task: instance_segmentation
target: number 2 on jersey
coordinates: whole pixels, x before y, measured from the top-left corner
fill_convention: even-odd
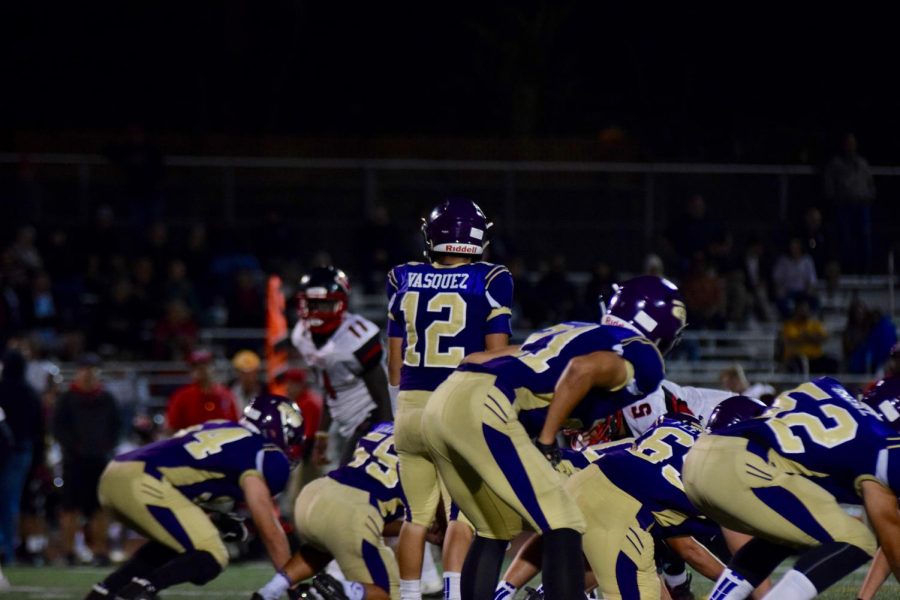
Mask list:
[[[401,307],[407,323],[407,343],[404,364],[413,367],[420,366],[454,368],[459,365],[465,356],[465,348],[461,346],[450,346],[443,353],[440,349],[441,337],[455,337],[464,330],[466,325],[466,303],[459,294],[451,292],[436,293],[427,303],[426,312],[442,314],[446,308],[448,312],[446,319],[435,319],[426,328],[424,334],[424,364],[420,352],[417,348],[419,340],[417,326],[420,292],[407,292],[403,297]]]

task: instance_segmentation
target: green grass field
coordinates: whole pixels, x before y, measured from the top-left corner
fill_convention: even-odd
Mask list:
[[[93,583],[108,573],[108,569],[47,567],[37,568],[11,567],[3,570],[13,587],[7,591],[0,591],[2,599],[43,600],[74,600],[83,598]],[[232,566],[216,580],[205,587],[183,586],[164,592],[160,597],[168,599],[206,598],[220,600],[248,600],[252,591],[269,579],[272,572],[268,565],[261,563],[245,563]],[[836,586],[821,598],[846,600],[855,597],[865,572],[860,571]],[[893,580],[876,596],[880,600],[900,598],[900,586]],[[694,588],[700,598],[709,589],[710,583],[695,577]]]

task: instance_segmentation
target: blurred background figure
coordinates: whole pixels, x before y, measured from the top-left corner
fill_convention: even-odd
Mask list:
[[[266,387],[262,379],[261,366],[261,359],[256,353],[250,350],[241,350],[233,356],[231,363],[235,371],[235,377],[229,389],[236,402],[238,413],[242,414],[245,407],[258,395],[266,391]]]
[[[874,373],[884,365],[897,341],[897,329],[889,317],[874,309],[870,309],[861,299],[855,298],[848,307],[846,324],[842,337],[845,368],[848,373]]]
[[[746,376],[743,367],[739,364],[734,364],[733,366],[723,369],[720,375],[720,382],[723,388],[737,395],[741,395],[761,400],[769,404],[774,397],[776,391],[774,387],[765,383],[755,383],[751,385]]]
[[[188,363],[191,369],[192,382],[174,392],[168,403],[166,418],[169,431],[173,432],[214,419],[237,421],[240,415],[234,396],[227,388],[215,381],[212,368],[212,354],[206,350],[195,350],[188,356]]]
[[[12,438],[12,445],[6,454],[6,459],[0,466],[0,562],[7,565],[15,561],[15,547],[21,498],[27,475],[33,464],[43,462],[45,422],[40,400],[36,392],[26,381],[26,362],[22,353],[10,348],[3,356],[3,369],[0,378],[0,408],[3,412]]]
[[[796,302],[793,315],[782,324],[781,335],[781,341],[783,345],[782,360],[783,365],[789,372],[802,373],[829,374],[837,371],[838,363],[836,359],[826,354],[824,348],[828,333],[823,322],[813,315],[808,300],[801,299]]]
[[[53,419],[53,433],[61,447],[63,470],[63,492],[60,518],[62,555],[68,565],[79,564],[81,557],[75,555],[75,533],[81,528],[81,516],[87,521],[87,537],[96,567],[109,565],[108,520],[97,499],[97,486],[102,472],[113,455],[123,429],[116,400],[103,386],[101,376],[101,361],[97,355],[89,353],[79,359],[75,376],[70,388],[59,397]]]
[[[858,154],[857,137],[852,133],[847,133],[842,140],[841,152],[832,158],[825,170],[825,196],[833,205],[836,210],[841,249],[842,266],[846,272],[870,273],[872,265],[872,204],[876,195],[874,180],[868,162]]]
[[[776,303],[783,317],[787,317],[792,314],[794,305],[800,301],[805,301],[814,309],[818,304],[816,294],[817,275],[815,265],[811,257],[805,251],[802,241],[795,237],[789,240],[786,254],[782,254],[776,261],[772,275]]]

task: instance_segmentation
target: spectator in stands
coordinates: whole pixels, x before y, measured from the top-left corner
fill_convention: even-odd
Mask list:
[[[40,343],[53,348],[56,344],[57,333],[61,324],[58,317],[57,304],[55,300],[49,275],[43,271],[39,271],[32,276],[30,293],[27,300],[26,310],[28,327],[40,338]]]
[[[228,323],[230,327],[241,328],[258,328],[264,326],[265,310],[264,296],[260,288],[259,272],[248,269],[239,269],[235,275],[234,285],[227,302],[228,306]]]
[[[298,368],[290,368],[285,373],[286,393],[287,397],[293,399],[300,408],[304,419],[304,427],[306,434],[307,451],[304,457],[311,457],[313,446],[315,442],[315,434],[318,430],[323,408],[323,397],[309,386],[309,377],[305,370]]]
[[[680,272],[684,272],[690,267],[690,263],[696,252],[702,252],[706,253],[713,242],[721,237],[721,228],[718,222],[708,216],[705,199],[701,194],[697,193],[691,195],[685,205],[685,209],[682,215],[672,223],[667,234],[668,241],[680,259]]]
[[[214,380],[212,372],[212,354],[206,350],[195,350],[189,355],[188,362],[191,369],[192,383],[176,390],[169,401],[167,409],[167,426],[170,431],[175,431],[215,419],[224,419],[237,422],[239,415],[236,402],[229,390]]]
[[[126,279],[118,279],[111,287],[108,294],[101,301],[94,345],[103,354],[115,354],[122,358],[133,358],[137,356],[140,349],[141,339],[141,324],[143,316],[141,313],[139,303],[134,293],[132,284]]]
[[[873,177],[868,162],[858,154],[857,139],[853,133],[847,133],[842,140],[842,152],[832,158],[825,169],[824,178],[826,199],[833,203],[836,210],[841,248],[842,266],[846,272],[868,273],[871,267],[872,249],[871,211],[876,192]]]
[[[363,275],[361,284],[368,293],[379,292],[383,286],[386,275],[393,265],[399,263],[403,254],[403,234],[393,223],[385,205],[379,204],[371,211],[365,224],[356,238],[357,247],[356,256],[360,257],[359,270]]]
[[[897,330],[890,318],[876,310],[868,308],[860,298],[854,298],[848,309],[847,320],[842,339],[845,365],[846,371],[852,373],[874,373],[888,360],[892,348],[897,342]]]
[[[786,254],[779,257],[775,264],[772,277],[775,290],[776,303],[782,315],[786,317],[792,313],[793,306],[800,301],[804,301],[814,308],[818,306],[816,291],[817,278],[815,266],[813,260],[804,250],[802,241],[794,236],[789,242]]]
[[[195,282],[204,282],[208,272],[212,256],[209,245],[208,232],[205,224],[201,223],[194,223],[189,231],[185,250],[182,257],[187,268],[190,279]]]
[[[742,395],[761,400],[769,404],[774,398],[776,390],[771,385],[763,383],[755,383],[751,385],[745,374],[743,367],[739,364],[735,363],[733,366],[723,369],[720,374],[720,382],[722,387],[735,394]]]
[[[663,277],[665,269],[663,260],[659,255],[650,253],[646,256],[643,265],[643,274],[648,275],[652,275],[660,277]]]
[[[251,350],[241,350],[234,355],[231,362],[236,376],[230,388],[231,393],[237,404],[238,413],[242,413],[244,408],[258,395],[266,391],[261,375],[261,361],[259,356]]]
[[[79,359],[76,373],[71,388],[59,397],[53,417],[53,434],[61,446],[63,466],[63,492],[60,519],[62,534],[62,552],[68,565],[77,564],[75,553],[75,534],[80,527],[79,518],[86,518],[95,564],[101,566],[109,565],[108,530],[108,518],[98,503],[97,490],[100,476],[113,455],[122,431],[119,409],[115,398],[104,388],[101,377],[101,362],[97,354],[86,354]]]
[[[837,371],[838,365],[835,359],[825,354],[824,347],[828,334],[823,322],[812,315],[809,302],[804,299],[800,299],[795,303],[794,314],[783,323],[781,331],[781,343],[783,347],[782,360],[783,364],[789,371],[800,373],[830,374]]]
[[[166,304],[166,313],[156,324],[153,329],[154,347],[154,356],[159,360],[178,360],[188,355],[192,348],[196,345],[198,333],[198,325],[188,306],[180,300],[172,300]]]
[[[834,249],[823,225],[822,213],[817,207],[809,207],[804,214],[803,221],[796,231],[795,237],[801,240],[806,253],[810,255],[815,265],[817,273],[825,273],[826,266],[834,257]]]
[[[181,259],[175,259],[170,262],[168,266],[168,275],[164,287],[164,296],[167,301],[175,300],[179,300],[189,307],[193,315],[198,315],[201,310],[200,299],[195,289],[194,285],[189,278],[186,265]]]
[[[724,328],[725,320],[725,287],[724,282],[713,267],[708,264],[704,252],[697,251],[693,257],[690,270],[682,282],[680,288],[684,297],[690,317],[692,327],[700,328],[719,329]]]
[[[540,319],[539,324],[555,323],[569,319],[577,303],[577,295],[574,286],[567,278],[566,259],[562,254],[556,254],[551,257],[550,264],[535,286],[535,296],[540,309]]]
[[[36,245],[37,233],[35,228],[29,224],[20,228],[11,247],[12,257],[18,266],[29,272],[33,272],[43,268],[43,260]]]
[[[604,261],[598,261],[592,266],[591,277],[584,289],[581,305],[578,310],[577,318],[581,320],[592,321],[599,318],[599,304],[601,299],[607,303],[612,296],[613,292],[612,286],[617,282],[618,278],[613,272],[609,264]]]
[[[3,369],[0,378],[0,404],[13,438],[13,444],[0,468],[0,555],[0,559],[5,565],[15,560],[15,541],[22,494],[28,472],[32,465],[42,463],[44,459],[44,440],[45,422],[40,400],[36,392],[26,381],[26,361],[22,353],[10,348],[3,356]]]

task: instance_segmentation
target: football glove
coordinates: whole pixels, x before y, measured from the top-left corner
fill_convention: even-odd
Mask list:
[[[249,537],[249,532],[245,522],[244,518],[234,513],[211,513],[210,519],[219,532],[223,541],[228,542],[242,543],[247,541]]]
[[[561,461],[561,452],[559,447],[556,443],[550,444],[544,444],[540,442],[538,438],[534,438],[534,444],[548,462],[556,469]]]

